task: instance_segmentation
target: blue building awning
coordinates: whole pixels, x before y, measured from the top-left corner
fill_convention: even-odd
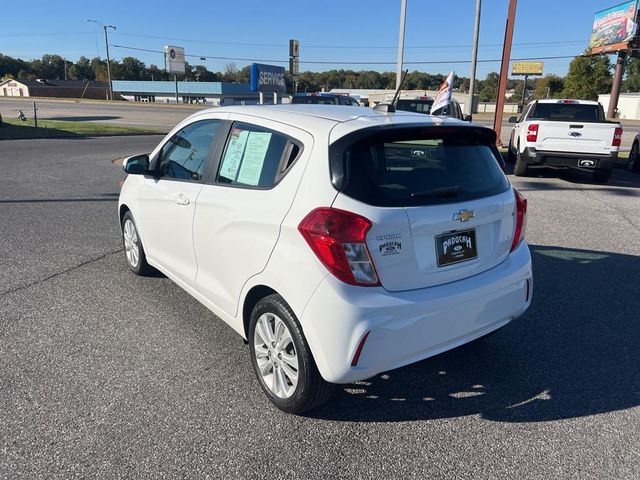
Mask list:
[[[178,83],[178,94],[185,95],[201,95],[246,94],[255,94],[251,89],[249,84],[221,82],[204,82],[182,81]],[[163,94],[175,94],[175,82],[171,81],[145,81],[113,80],[113,91],[121,93],[150,94],[154,95]]]

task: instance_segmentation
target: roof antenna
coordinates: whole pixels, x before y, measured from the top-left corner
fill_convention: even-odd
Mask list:
[[[396,111],[396,107],[399,96],[403,85],[408,73],[408,68],[403,73],[400,83],[397,88],[395,92],[394,96],[390,104],[384,103],[374,106],[373,110],[382,112],[387,113],[392,113]]]

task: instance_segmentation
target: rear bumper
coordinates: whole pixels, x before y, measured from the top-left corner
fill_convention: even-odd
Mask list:
[[[530,165],[540,165],[571,168],[580,168],[604,170],[611,170],[617,161],[618,152],[612,152],[607,155],[603,155],[583,153],[557,152],[536,150],[534,147],[526,147],[521,155],[521,160]],[[587,161],[589,164],[578,165],[580,160]]]
[[[524,241],[504,262],[490,270],[463,280],[424,289],[400,292],[389,292],[382,288],[357,287],[344,284],[330,275],[325,278],[310,300],[301,316],[302,326],[320,372],[324,379],[333,383],[347,383],[368,378],[381,372],[400,367],[432,356],[459,346],[500,328],[522,314],[530,304],[533,284],[530,252]],[[356,351],[367,331],[369,333],[356,366],[350,366]]]

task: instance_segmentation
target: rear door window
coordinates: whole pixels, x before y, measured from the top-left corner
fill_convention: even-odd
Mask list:
[[[332,157],[336,155],[344,158],[344,172],[335,172],[341,168],[341,162],[332,162],[332,173],[334,178],[345,178],[343,185],[335,185],[349,196],[373,206],[389,207],[431,205],[457,202],[489,196],[504,192],[508,187],[508,182],[500,167],[496,149],[492,142],[491,134],[475,127],[459,129],[430,127],[415,129],[397,129],[393,131],[368,135],[351,143],[345,138],[333,147],[340,150],[331,153]]]
[[[236,122],[232,126],[220,163],[216,179],[217,183],[224,183],[237,186],[267,188],[274,186],[286,173],[300,153],[300,145],[292,139],[280,133],[261,127],[240,122]]]

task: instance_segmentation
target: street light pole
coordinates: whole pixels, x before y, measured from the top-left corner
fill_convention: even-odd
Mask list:
[[[104,31],[106,51],[107,63],[107,69],[109,89],[109,100],[113,100],[113,88],[110,67],[109,42],[108,41],[108,29],[110,28],[115,31],[116,27],[112,25],[106,25],[99,21],[95,20],[87,19],[86,21],[98,24],[102,27]]]
[[[469,92],[469,105],[467,109],[467,114],[472,115],[473,113],[473,103],[475,91],[475,85],[477,62],[478,45],[481,10],[481,0],[477,0],[476,5],[476,10],[472,54],[471,74]]]
[[[400,87],[402,78],[403,66],[404,40],[405,33],[406,11],[406,6],[407,0],[401,0],[400,27],[398,47],[397,64],[396,90]]]

